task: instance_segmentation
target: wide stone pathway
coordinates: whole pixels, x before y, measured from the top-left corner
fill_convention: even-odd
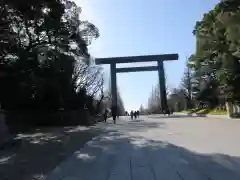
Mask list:
[[[118,121],[116,125],[110,123],[106,124],[99,124],[96,128],[102,128],[106,132],[101,136],[95,138],[61,164],[48,176],[47,180],[240,180],[240,160],[236,155],[240,154],[240,146],[233,142],[226,142],[230,140],[234,141],[233,135],[239,135],[237,131],[240,126],[240,122],[233,122],[233,125],[226,125],[224,120],[211,120],[207,126],[206,121],[200,118],[196,118],[187,120],[181,117],[177,118],[170,118],[156,117],[152,118],[146,117],[141,117],[139,121],[131,122],[125,118]],[[225,132],[231,131],[222,140],[218,140],[217,135],[224,135],[220,128],[225,128]],[[214,136],[210,134],[199,136],[203,133],[209,133],[214,132]],[[217,129],[206,130],[208,127]],[[228,127],[234,127],[229,130]],[[227,148],[224,146],[233,146]],[[201,130],[198,128],[206,128]]]

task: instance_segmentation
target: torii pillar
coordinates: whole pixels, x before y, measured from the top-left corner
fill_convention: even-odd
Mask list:
[[[112,109],[116,108],[115,109],[116,111],[117,107],[117,79],[116,75],[117,77],[116,67],[116,63],[111,63],[110,65],[111,81],[111,87],[112,103]]]

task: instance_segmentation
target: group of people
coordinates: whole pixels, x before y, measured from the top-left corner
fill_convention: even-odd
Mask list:
[[[112,107],[112,109],[111,116],[112,114],[114,124],[116,123],[116,119],[119,118],[118,111],[117,113],[117,108]],[[138,111],[133,111],[133,109],[130,113],[131,120],[139,118],[140,112]],[[109,114],[108,110],[106,109],[104,113],[104,121],[106,122],[107,119]],[[166,113],[169,117],[173,112],[172,111],[168,109],[169,110],[164,110],[163,112],[164,116]],[[125,115],[128,116],[129,116],[129,114],[126,110]]]
[[[112,112],[111,112],[113,119],[114,125],[116,123],[116,119],[119,118],[117,111],[115,108],[112,108]],[[133,110],[130,112],[131,120],[136,119],[139,117],[140,113],[139,111],[133,111]],[[107,109],[106,109],[104,113],[104,119],[105,123],[107,119],[109,115],[109,113]],[[130,114],[126,113],[124,114],[128,116]]]
[[[139,111],[131,111],[130,113],[131,119],[132,121],[134,117],[135,119],[139,117],[140,114]]]

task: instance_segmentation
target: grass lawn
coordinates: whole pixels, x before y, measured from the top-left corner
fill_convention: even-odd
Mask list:
[[[190,113],[195,114],[193,113],[199,114],[203,114],[218,115],[227,115],[227,111],[220,110],[216,109],[210,109],[204,108],[206,109],[194,109],[184,110],[179,113],[187,113],[192,114]]]
[[[214,115],[227,115],[227,111],[219,110],[215,110],[215,109],[211,111],[207,114]]]

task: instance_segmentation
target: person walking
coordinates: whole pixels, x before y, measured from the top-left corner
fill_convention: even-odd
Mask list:
[[[137,113],[137,118],[139,118],[140,114],[140,112],[139,111],[135,112]]]
[[[112,112],[113,120],[114,124],[116,124],[117,110],[117,107],[113,106],[112,108]]]
[[[134,117],[136,121],[137,116],[137,112],[135,110],[134,113]]]
[[[108,115],[108,110],[106,109],[104,113],[104,121],[106,122]]]
[[[133,120],[133,118],[134,114],[132,110],[130,113],[131,116],[131,120]]]

